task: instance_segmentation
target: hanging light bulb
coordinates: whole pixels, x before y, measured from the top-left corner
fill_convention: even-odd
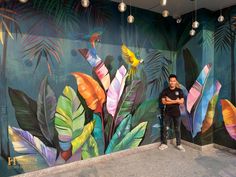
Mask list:
[[[130,3],[130,14],[127,18],[127,22],[131,24],[134,23],[134,19],[135,21],[134,17],[131,12],[131,0]]]
[[[196,33],[197,32],[193,29],[191,29],[189,33],[191,35],[189,36],[194,36]]]
[[[129,24],[134,23],[134,16],[130,15],[127,17],[128,24],[129,23],[131,23]]]
[[[169,11],[168,10],[164,10],[162,13],[162,16],[166,18],[167,17],[169,16]]]
[[[88,0],[81,0],[81,5],[85,8],[86,8],[90,5],[90,1]]]
[[[220,22],[220,23],[224,21],[224,16],[222,15],[221,14],[218,18],[218,22]]]
[[[125,12],[127,8],[126,4],[123,2],[123,0],[122,1],[118,6],[118,10],[121,12]]]
[[[195,20],[192,24],[192,28],[195,29],[197,29],[199,26],[200,25],[198,21],[197,20],[197,0],[195,0]]]
[[[167,0],[160,0],[160,5],[162,6],[166,6],[167,4]]]
[[[220,16],[218,18],[218,22],[222,23],[224,20],[224,16],[222,14],[222,10],[220,10]]]
[[[199,22],[198,21],[194,21],[192,24],[192,28],[195,29],[197,29],[199,26]]]
[[[20,3],[24,3],[28,2],[28,0],[19,0]]]

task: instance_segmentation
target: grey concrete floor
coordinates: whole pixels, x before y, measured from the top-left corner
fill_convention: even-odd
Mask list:
[[[55,169],[46,169],[45,173],[34,172],[24,176],[39,176],[76,177],[219,177],[217,176],[226,177],[236,177],[236,155],[219,150],[213,149],[209,151],[205,152],[198,151],[191,148],[185,145],[186,152],[181,152],[176,149],[173,145],[169,145],[169,149],[162,151],[158,150],[157,145],[151,148],[133,153],[129,154],[123,153],[124,154],[116,158],[115,156],[111,158],[105,156],[101,157],[99,161],[88,159],[89,163],[85,161],[83,162],[77,162],[69,164],[62,166],[55,167]]]

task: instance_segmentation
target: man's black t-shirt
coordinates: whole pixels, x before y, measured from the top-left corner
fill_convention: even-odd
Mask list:
[[[173,100],[176,100],[177,98],[182,99],[180,98],[184,98],[183,92],[180,88],[176,88],[172,90],[168,87],[169,88],[164,89],[161,95],[161,98],[163,98],[167,97]],[[179,104],[172,104],[170,105],[166,105],[165,109],[165,113],[169,116],[173,116],[177,117],[180,116]]]

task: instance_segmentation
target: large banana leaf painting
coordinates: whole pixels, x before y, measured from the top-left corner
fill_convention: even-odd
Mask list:
[[[218,99],[221,86],[220,82],[218,81],[212,82],[214,83],[207,84],[209,74],[210,74],[211,69],[211,65],[209,64],[205,66],[192,87],[188,93],[187,89],[183,86],[181,86],[182,91],[183,90],[185,97],[185,105],[180,105],[181,114],[182,118],[183,125],[184,125],[186,129],[190,131],[192,135],[192,137],[195,137],[199,132],[204,133],[211,127],[213,123],[213,119],[215,114],[215,110]]]
[[[125,67],[121,66],[117,71],[115,77],[106,89],[101,80],[101,84],[92,77],[86,74],[79,72],[74,72],[70,74],[76,79],[78,93],[71,86],[65,86],[62,95],[57,99],[53,90],[50,86],[46,77],[42,80],[39,91],[37,102],[29,97],[27,94],[21,91],[9,88],[9,92],[10,96],[20,128],[9,127],[9,131],[13,145],[15,151],[21,154],[18,158],[23,168],[27,168],[23,162],[34,159],[34,165],[45,164],[49,166],[72,162],[72,161],[86,159],[100,155],[107,154],[118,151],[137,147],[142,141],[146,131],[149,117],[147,113],[156,106],[156,101],[148,101],[140,105],[141,100],[138,93],[140,87],[143,86],[141,80],[134,80],[126,86],[127,71]],[[86,110],[93,111],[93,117],[86,118]],[[135,111],[138,106],[140,107],[136,113]],[[108,126],[108,132],[104,129]],[[144,111],[140,110],[144,107]],[[107,122],[111,122],[110,126]]]

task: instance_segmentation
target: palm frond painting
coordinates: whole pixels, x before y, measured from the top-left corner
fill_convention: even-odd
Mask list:
[[[42,20],[38,21],[34,24],[32,26],[29,30],[29,35],[25,35],[23,38],[23,58],[27,58],[28,61],[33,63],[34,59],[36,62],[34,72],[36,71],[40,63],[42,63],[42,60],[45,60],[49,74],[52,75],[53,71],[53,65],[56,63],[60,64],[61,63],[61,59],[63,55],[62,42],[62,40],[58,38],[50,38],[46,36],[42,36],[34,35],[35,33],[45,31],[45,26],[47,23],[47,33],[56,34],[60,31],[56,29],[56,28],[54,23],[49,19],[47,20]]]

